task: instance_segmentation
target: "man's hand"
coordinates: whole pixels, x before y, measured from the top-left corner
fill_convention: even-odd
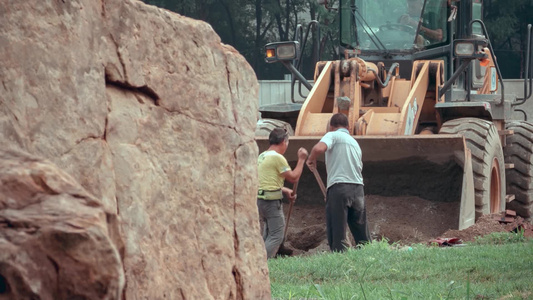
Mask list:
[[[288,198],[289,201],[294,203],[296,201],[297,195],[298,194],[291,193]]]
[[[313,173],[316,169],[317,165],[317,157],[319,157],[319,156],[327,151],[327,145],[323,142],[319,142],[312,147],[311,153],[308,158],[306,164]]]
[[[289,201],[294,202],[296,201],[297,196],[293,190],[289,188],[283,186],[282,191],[286,196]]]
[[[298,157],[298,159],[305,160],[308,156],[308,152],[305,148],[301,147],[301,149],[300,147],[297,153]]]
[[[308,159],[306,162],[307,165],[312,172],[314,172],[316,168],[316,159]]]
[[[294,183],[298,181],[302,173],[304,166],[305,161],[308,156],[308,153],[306,149],[302,147],[297,151],[298,161],[296,166],[293,170],[287,171],[281,174],[285,179],[286,180],[292,183]]]

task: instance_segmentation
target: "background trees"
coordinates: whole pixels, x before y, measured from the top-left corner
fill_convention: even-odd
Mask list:
[[[229,44],[236,48],[247,60],[254,69],[258,79],[282,79],[284,74],[289,72],[280,64],[268,64],[264,62],[264,45],[270,42],[291,40],[295,39],[296,24],[303,24],[303,36],[306,31],[306,25],[312,20],[317,20],[320,24],[321,38],[320,43],[324,46],[325,52],[320,54],[322,59],[333,59],[337,27],[334,13],[327,12],[323,6],[316,5],[316,0],[197,0],[193,1],[171,0],[142,0],[146,3],[158,6],[192,18],[208,22],[221,38],[223,43]],[[522,78],[524,70],[522,69],[526,46],[526,32],[527,24],[533,23],[533,0],[484,0],[484,19],[504,78]],[[311,78],[315,66],[303,63],[302,70],[306,77]],[[303,60],[309,62],[314,53],[312,45],[306,45],[307,51]]]
[[[524,71],[521,67],[524,65],[525,54],[527,39],[527,24],[533,24],[533,1],[529,0],[514,0],[510,1],[500,0],[484,0],[484,21],[487,27],[502,73],[503,78],[522,78]]]
[[[323,7],[317,5],[315,0],[197,0],[193,1],[171,0],[142,0],[146,3],[170,10],[185,16],[204,21],[209,23],[221,38],[222,42],[233,46],[243,55],[254,69],[258,79],[282,79],[284,74],[289,72],[280,64],[267,64],[264,60],[264,45],[270,42],[291,40],[295,39],[295,32],[297,24],[308,24],[311,19],[320,20],[325,27],[333,22],[325,17],[335,15],[327,12]],[[314,68],[308,68],[303,72],[312,75]],[[306,54],[310,56],[314,53],[310,52]],[[325,44],[326,39],[322,39]],[[309,45],[308,49],[313,48]]]

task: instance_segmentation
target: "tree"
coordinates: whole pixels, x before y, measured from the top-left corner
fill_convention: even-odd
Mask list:
[[[256,54],[252,49],[254,48],[255,34],[253,23],[254,10],[252,5],[254,1],[248,0],[202,0],[190,1],[168,0],[143,0],[145,3],[157,6],[191,18],[204,21],[210,24],[220,37],[223,43],[231,45],[237,49],[250,63]]]
[[[503,78],[523,78],[524,74],[525,57],[527,46],[527,37],[526,33],[527,29],[527,25],[533,23],[533,1],[529,0],[515,0],[511,1],[501,0],[484,0],[484,19],[498,62],[501,69]]]

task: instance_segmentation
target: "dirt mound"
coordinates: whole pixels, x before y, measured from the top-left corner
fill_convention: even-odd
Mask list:
[[[519,217],[514,218],[512,222],[506,223],[502,223],[498,220],[501,219],[502,213],[496,213],[498,214],[484,215],[472,226],[463,230],[450,230],[445,232],[442,236],[444,238],[458,238],[465,242],[474,241],[476,237],[481,237],[494,232],[516,232],[519,230],[524,230],[524,236],[533,238],[533,227],[530,222],[526,222],[523,218]]]
[[[501,214],[487,215],[479,219],[475,225],[463,230],[457,230],[458,222],[459,204],[455,202],[451,203],[428,201],[414,196],[398,197],[388,197],[368,195],[365,197],[367,205],[367,217],[369,224],[369,228],[374,239],[386,239],[391,243],[396,243],[402,245],[407,245],[415,243],[426,243],[435,238],[459,238],[463,241],[473,241],[476,236],[481,236],[494,232],[508,232],[520,227],[525,228],[525,235],[533,237],[533,226],[517,216],[512,223],[502,224],[496,219]],[[294,206],[289,222],[288,235],[284,246],[293,249],[293,255],[307,255],[329,250],[325,230],[325,204],[306,204],[303,199],[299,199]],[[285,215],[287,215],[289,204],[284,204]]]

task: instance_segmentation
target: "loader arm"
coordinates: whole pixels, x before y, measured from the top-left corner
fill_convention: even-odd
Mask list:
[[[412,135],[417,133],[417,127],[424,105],[430,107],[430,113],[429,117],[434,123],[438,123],[437,116],[434,112],[434,105],[438,102],[437,86],[442,85],[443,79],[440,75],[444,67],[442,61],[417,61],[413,66],[412,76],[411,80],[393,78],[386,88],[377,87],[375,81],[378,68],[374,64],[366,62],[359,58],[353,58],[347,60],[319,63],[316,70],[315,83],[300,112],[296,126],[295,136],[320,136],[326,133],[328,121],[334,113],[343,113],[347,115],[349,120],[349,131],[356,135]],[[388,102],[381,99],[389,99]]]

